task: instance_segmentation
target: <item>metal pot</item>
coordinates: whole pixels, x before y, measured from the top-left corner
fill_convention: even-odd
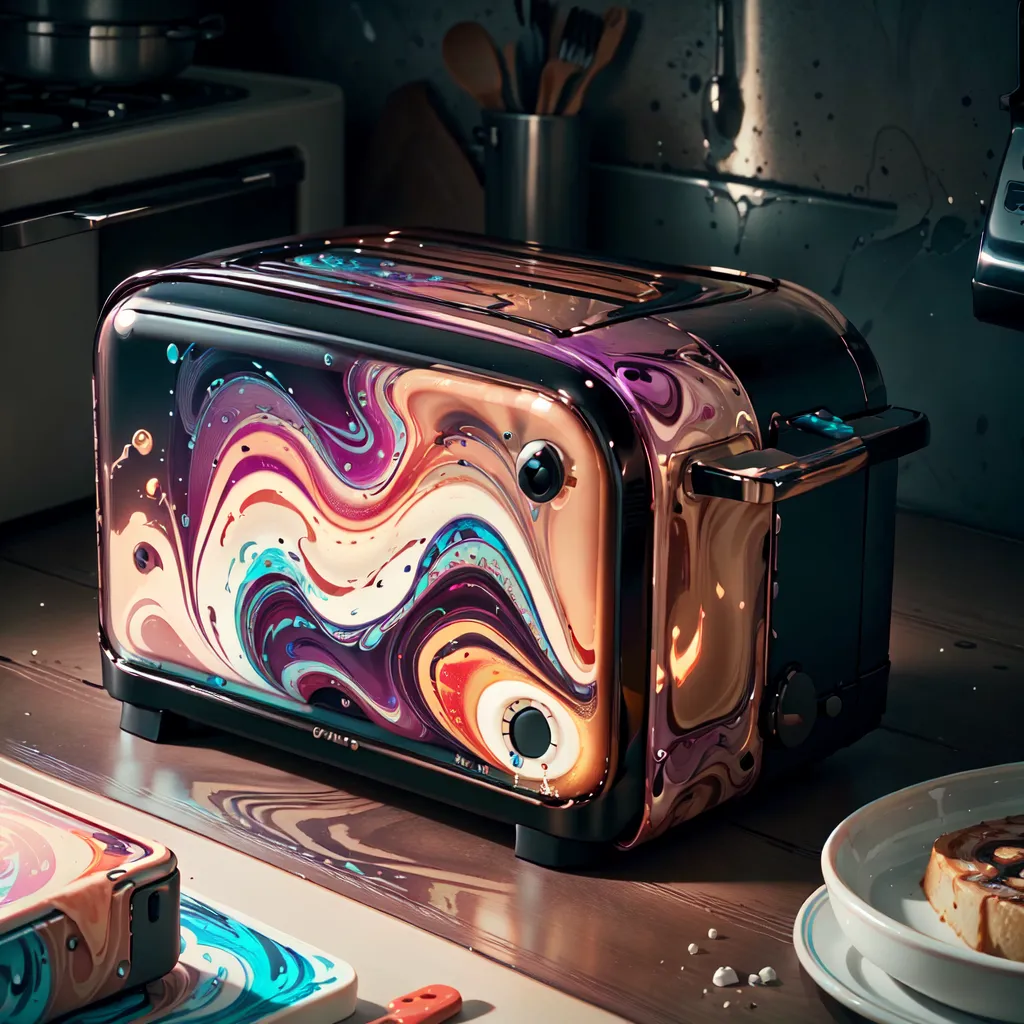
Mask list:
[[[136,0],[0,0],[0,14],[15,14],[30,20],[59,22],[66,24],[95,24],[100,25],[123,24],[186,24],[196,22],[200,16],[200,0],[148,0],[142,5]]]
[[[223,34],[224,22],[220,15],[212,15],[189,24],[146,24],[82,23],[36,20],[14,15],[2,15],[0,19],[0,73],[18,78],[44,81],[50,84],[98,85],[131,85],[174,77],[192,63],[198,41],[215,39]]]

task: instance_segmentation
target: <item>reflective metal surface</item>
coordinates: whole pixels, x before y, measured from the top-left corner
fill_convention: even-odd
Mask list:
[[[773,449],[743,453],[712,462],[699,459],[688,466],[686,488],[690,495],[724,498],[742,502],[768,505],[825,485],[861,469],[867,463],[867,451],[858,439],[852,439],[801,458]]]
[[[301,243],[278,246],[228,263],[254,267],[259,273],[305,278],[320,295],[350,288],[383,297],[392,303],[417,302],[483,314],[565,336],[569,336],[619,321],[743,297],[771,283],[753,279],[748,283],[736,275],[670,273],[584,261],[568,255],[538,257],[541,250],[526,246],[518,254],[489,249],[487,241],[469,246],[465,240],[448,241],[445,237],[398,231],[384,233],[374,229],[363,232],[362,237],[332,240],[327,248],[319,239],[306,254]]]
[[[652,738],[648,755],[648,815],[642,837],[657,835],[674,825],[749,789],[755,783],[761,766],[762,740],[757,723],[764,687],[769,567],[766,556],[772,508],[687,495],[682,482],[691,452],[674,455],[667,473],[673,507],[665,518],[667,541],[664,564],[665,618],[659,633],[660,654],[650,697]],[[702,451],[703,457],[728,457],[751,449],[756,440],[749,434]]]
[[[797,456],[773,447],[712,460],[701,454],[687,468],[685,488],[689,494],[766,504],[798,496],[855,473],[869,463],[876,466],[914,452],[925,446],[929,439],[929,423],[920,413],[893,407],[879,413],[843,420],[824,411],[795,417],[786,425],[807,434],[841,439],[832,444]]]
[[[1,0],[0,9],[5,13],[17,14],[27,18],[77,24],[93,23],[102,25],[123,24],[138,24],[140,15],[140,6],[137,0]],[[185,23],[199,17],[201,6],[200,0],[145,0],[145,19],[150,23]]]
[[[223,34],[224,22],[220,16],[212,15],[193,24],[175,25],[147,24],[81,24],[34,20],[0,14],[0,74],[47,83],[86,85],[135,85],[145,82],[158,82],[173,78],[191,64],[199,41],[211,41]]]
[[[481,135],[484,148],[485,174],[485,231],[493,237],[570,249],[585,247],[588,203],[588,143],[587,124],[583,116],[560,116],[484,111]]]

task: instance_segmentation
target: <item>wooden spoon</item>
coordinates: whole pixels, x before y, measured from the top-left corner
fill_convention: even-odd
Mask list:
[[[604,15],[604,30],[597,45],[594,58],[590,66],[585,72],[565,108],[563,113],[568,116],[578,114],[582,106],[586,92],[596,75],[611,63],[624,36],[628,21],[628,13],[623,7],[610,7]]]
[[[486,29],[477,22],[463,22],[452,27],[445,35],[442,45],[442,53],[445,65],[453,80],[485,110],[504,110],[502,63],[497,47]]]

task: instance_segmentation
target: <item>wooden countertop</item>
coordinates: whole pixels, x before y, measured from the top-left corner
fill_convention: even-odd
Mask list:
[[[899,520],[889,708],[882,728],[792,782],[722,808],[658,841],[585,874],[559,874],[514,859],[511,829],[240,740],[217,735],[175,746],[150,745],[118,731],[118,705],[98,687],[94,536],[87,510],[0,536],[0,756],[232,847],[494,960],[605,1010],[644,1023],[720,1020],[722,1000],[702,993],[719,963],[731,963],[742,976],[771,964],[782,984],[735,998],[732,1010],[756,1013],[758,1020],[804,1023],[855,1019],[822,994],[799,968],[790,938],[793,917],[807,895],[821,883],[818,861],[821,844],[842,817],[876,796],[943,773],[1024,758],[1018,727],[1024,707],[1024,545],[905,514]],[[713,953],[687,956],[690,941],[707,948],[709,927],[719,930]]]

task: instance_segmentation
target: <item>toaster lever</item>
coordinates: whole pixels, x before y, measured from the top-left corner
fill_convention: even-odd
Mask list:
[[[795,455],[777,448],[755,450],[711,461],[694,460],[686,470],[685,489],[691,497],[713,497],[759,504],[769,504],[805,493],[857,472],[865,466],[889,461],[923,448],[929,441],[928,419],[921,413],[892,406],[882,412],[844,421],[852,430],[851,436],[805,454]],[[800,430],[806,417],[796,417],[787,424]]]

